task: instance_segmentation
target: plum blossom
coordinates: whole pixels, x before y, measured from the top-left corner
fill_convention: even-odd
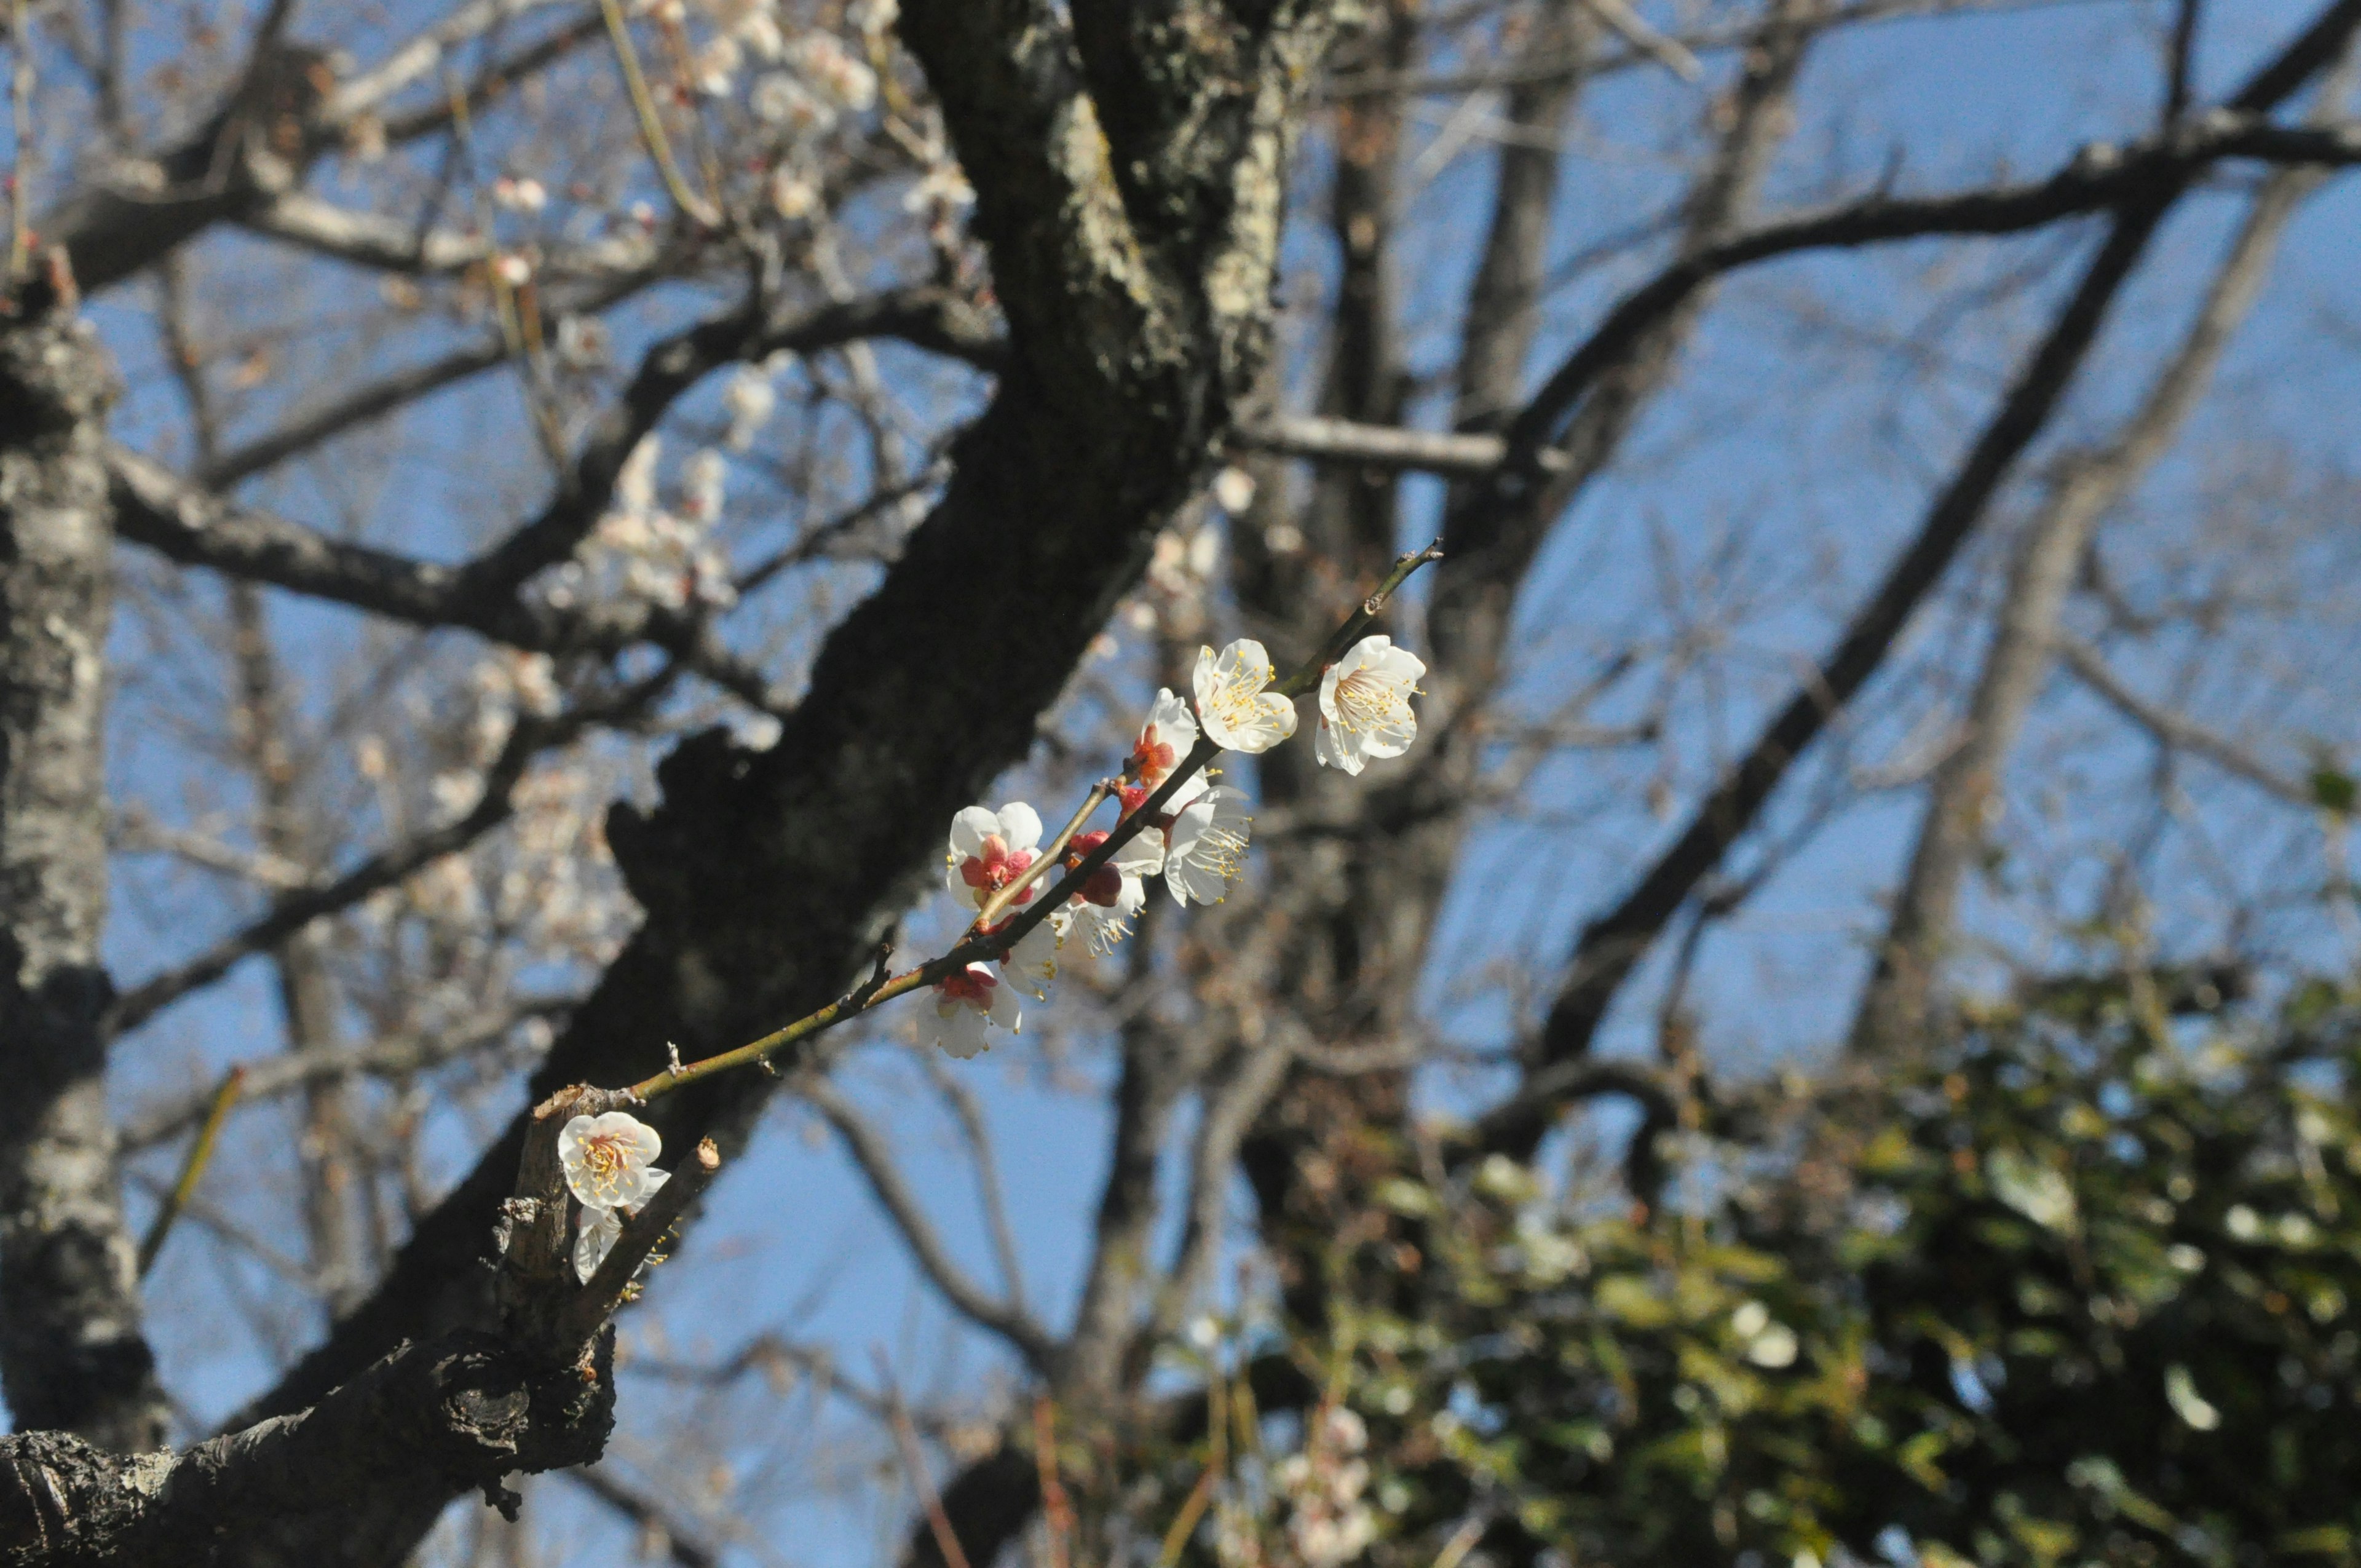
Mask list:
[[[1215,477],[1212,488],[1214,499],[1224,510],[1234,515],[1244,512],[1252,503],[1257,490],[1256,481],[1246,470],[1235,466],[1224,467]]]
[[[796,40],[791,51],[796,63],[805,74],[845,108],[858,114],[873,106],[877,93],[877,78],[872,68],[853,56],[836,38],[822,32],[809,32]]]
[[[966,807],[955,816],[950,836],[946,884],[955,896],[969,897],[979,909],[1025,872],[1037,858],[1042,825],[1034,808],[1021,801],[1005,804],[997,814],[983,806]],[[1037,886],[1029,886],[1016,899],[1018,906],[1030,902]]]
[[[1229,786],[1209,786],[1202,772],[1184,784],[1169,803],[1172,814],[1166,830],[1162,872],[1169,891],[1179,905],[1219,903],[1242,868],[1252,820],[1244,793]]]
[[[1135,745],[1131,759],[1131,771],[1139,787],[1149,791],[1161,784],[1199,740],[1199,727],[1187,704],[1168,688],[1161,688]]]
[[[620,1238],[624,1220],[636,1215],[644,1203],[606,1209],[585,1204],[579,1214],[574,1256],[575,1267],[578,1279],[587,1285]],[[651,1196],[669,1179],[669,1173],[660,1170],[649,1170],[646,1190]]]
[[[756,434],[770,419],[776,404],[776,394],[769,378],[762,368],[752,365],[740,367],[726,385],[722,394],[723,406],[730,420],[726,444],[730,450],[741,452],[749,450]]]
[[[1422,662],[1381,634],[1363,638],[1323,675],[1319,696],[1320,718],[1315,734],[1314,755],[1320,763],[1358,775],[1371,758],[1394,758],[1404,753],[1416,737],[1417,719],[1410,702],[1426,668]]]
[[[810,90],[789,71],[772,71],[758,79],[749,95],[749,104],[755,116],[767,124],[799,132],[823,134],[832,127],[840,115],[837,107]]]
[[[537,213],[545,206],[547,199],[546,188],[536,179],[502,176],[495,180],[491,191],[493,203],[504,210],[522,213]]]
[[[1031,929],[1012,947],[1002,966],[1004,976],[1037,999],[1046,1001],[1058,970],[1058,956],[1074,919],[1071,909],[1059,909]]]
[[[1070,934],[1081,940],[1093,956],[1104,956],[1128,934],[1128,921],[1144,907],[1146,897],[1142,875],[1152,874],[1156,866],[1145,863],[1143,843],[1161,839],[1152,827],[1127,843],[1109,863],[1101,866],[1069,904],[1071,925]],[[1102,829],[1076,835],[1069,843],[1068,870],[1078,868],[1082,859],[1105,842],[1110,835]],[[1156,864],[1161,864],[1161,844],[1156,846]]]
[[[770,0],[702,0],[701,6],[719,30],[764,59],[778,59],[785,42]]]
[[[1275,673],[1265,648],[1257,640],[1242,639],[1231,643],[1217,656],[1211,648],[1202,646],[1191,675],[1197,711],[1204,733],[1224,748],[1254,755],[1264,752],[1290,737],[1298,727],[1294,704],[1285,696],[1266,690]]]
[[[726,492],[728,461],[720,452],[708,447],[692,454],[680,466],[684,516],[702,524],[719,518]]]
[[[1317,1419],[1303,1451],[1287,1457],[1272,1469],[1274,1486],[1290,1505],[1287,1536],[1297,1558],[1310,1568],[1334,1568],[1361,1555],[1375,1537],[1376,1520],[1363,1496],[1369,1478],[1369,1465],[1362,1454],[1367,1445],[1367,1427],[1356,1412],[1333,1405]]]
[[[929,165],[925,175],[904,194],[903,206],[906,212],[917,213],[939,207],[960,211],[973,204],[975,192],[959,167],[950,161],[943,160]]]
[[[994,1025],[1015,1032],[1022,1026],[1021,1003],[1013,986],[983,963],[969,963],[964,971],[948,976],[932,989],[938,1022],[935,1042],[954,1058],[970,1059],[990,1047],[989,1027]]]
[[[722,35],[711,38],[697,51],[690,64],[690,73],[697,90],[707,96],[720,97],[729,94],[743,60],[743,49],[734,37]]]
[[[656,474],[662,449],[662,438],[653,433],[638,441],[619,469],[614,484],[614,496],[619,508],[628,512],[643,513],[653,508],[656,499]]]
[[[773,170],[768,184],[768,195],[774,209],[782,218],[792,220],[807,217],[818,211],[821,203],[819,188],[810,177],[788,165],[783,164]]]
[[[559,1132],[558,1155],[569,1190],[587,1207],[608,1209],[642,1205],[659,1184],[652,1164],[661,1152],[661,1139],[656,1131],[625,1112],[609,1112],[598,1116],[577,1115]]]

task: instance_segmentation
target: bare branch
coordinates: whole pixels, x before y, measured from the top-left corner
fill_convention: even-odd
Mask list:
[[[2107,446],[2067,460],[2047,499],[2026,526],[1959,744],[1935,773],[1918,838],[1894,904],[1888,932],[1850,1035],[1850,1049],[1871,1054],[1924,1037],[1940,1023],[1933,1005],[1935,977],[1953,925],[1959,886],[1986,831],[1988,806],[2004,765],[2051,664],[2058,628],[2078,569],[2101,515],[2136,485],[2166,451],[2201,397],[2230,337],[2258,296],[2286,226],[2323,175],[2301,168],[2275,173],[2257,199],[2179,347],[2157,376],[2141,405]]]
[[[489,235],[433,228],[422,236],[412,225],[387,214],[346,208],[302,192],[290,192],[237,221],[251,231],[354,265],[410,275],[457,272],[488,259],[500,249]],[[539,261],[535,274],[548,279],[600,281],[648,272],[656,265],[661,248],[652,237],[628,232],[616,237],[560,249]]]
[[[1417,470],[1455,477],[1481,476],[1498,467],[1507,451],[1505,439],[1492,434],[1432,432],[1368,424],[1331,417],[1300,416],[1277,418],[1242,428],[1232,436],[1235,447],[1389,470]],[[1564,456],[1552,451],[1541,460],[1543,471],[1554,472],[1565,466]]]
[[[905,1180],[882,1134],[823,1077],[814,1075],[796,1083],[794,1091],[820,1113],[837,1133],[923,1273],[953,1308],[972,1321],[1003,1338],[1038,1370],[1048,1370],[1056,1348],[1044,1329],[1013,1301],[994,1300],[950,1257],[922,1205]]]
[[[2304,781],[2278,772],[2237,744],[2176,711],[2140,696],[2118,677],[2099,651],[2079,639],[2061,635],[2054,644],[2064,663],[2084,685],[2166,749],[2202,757],[2229,773],[2289,804],[2302,808],[2316,808],[2321,802]]]
[[[559,1473],[639,1527],[643,1541],[652,1540],[660,1543],[662,1552],[681,1568],[721,1568],[721,1549],[702,1540],[693,1529],[684,1525],[673,1508],[623,1483],[602,1465],[570,1468]]]
[[[515,785],[540,752],[568,742],[590,726],[638,711],[670,685],[679,670],[676,663],[598,704],[582,707],[553,719],[523,718],[484,774],[481,795],[473,808],[453,821],[382,850],[328,883],[277,900],[264,915],[186,962],[148,980],[116,998],[104,1014],[101,1027],[110,1040],[140,1025],[166,1007],[221,978],[245,958],[273,946],[318,919],[346,910],[446,855],[461,851],[508,819],[513,809]]]

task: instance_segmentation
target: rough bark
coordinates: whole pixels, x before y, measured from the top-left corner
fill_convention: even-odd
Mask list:
[[[98,954],[108,883],[104,833],[104,696],[111,551],[103,421],[117,392],[112,368],[95,337],[50,287],[32,285],[26,315],[0,331],[0,1069],[12,1083],[13,1135],[0,1142],[0,1380],[19,1425],[73,1433],[104,1448],[136,1452],[161,1445],[168,1416],[141,1327],[134,1255],[117,1190],[115,1134],[106,1111],[101,1017],[112,992]]]
[[[452,1495],[476,1489],[513,1520],[520,1498],[503,1485],[507,1475],[586,1464],[599,1459],[614,1421],[612,1312],[657,1242],[708,1186],[720,1161],[710,1143],[677,1160],[671,1179],[625,1226],[604,1262],[588,1282],[576,1278],[570,1253],[580,1207],[569,1197],[556,1151],[559,1131],[571,1116],[618,1108],[623,1097],[577,1085],[537,1105],[492,1244],[498,1321],[492,1331],[456,1330],[423,1344],[402,1344],[304,1411],[269,1419],[175,1454],[115,1455],[67,1432],[36,1431],[0,1441],[0,1563],[33,1564],[262,1563],[280,1568],[389,1560],[389,1532],[421,1532]]]

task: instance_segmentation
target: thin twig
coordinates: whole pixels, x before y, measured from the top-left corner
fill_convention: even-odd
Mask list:
[[[1069,1538],[1075,1523],[1071,1503],[1061,1483],[1056,1448],[1054,1405],[1046,1392],[1036,1397],[1033,1411],[1038,1482],[1049,1545],[1049,1568],[1069,1568]]]
[[[600,0],[601,9],[645,143],[666,188],[681,210],[704,227],[719,227],[720,216],[705,199],[690,190],[676,163],[656,104],[647,83],[619,0]]]
[[[947,1568],[969,1568],[969,1562],[933,1484],[908,1415],[882,1350],[873,1349],[896,1443]]]
[[[226,1117],[240,1097],[247,1069],[242,1065],[230,1068],[214,1094],[204,1119],[192,1141],[176,1180],[140,1245],[137,1255],[137,1272],[143,1279],[150,1270],[177,1218],[187,1206],[214,1151]]]

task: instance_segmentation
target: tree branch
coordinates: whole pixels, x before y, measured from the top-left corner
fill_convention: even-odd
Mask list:
[[[2320,799],[2305,781],[2278,772],[2235,743],[2180,713],[2140,696],[2118,677],[2099,650],[2078,639],[2068,636],[2057,638],[2054,648],[2078,680],[2151,738],[2160,747],[2198,756],[2283,802],[2305,809],[2318,808]]]
[[[796,1083],[795,1092],[821,1113],[841,1140],[923,1273],[957,1311],[1010,1343],[1036,1370],[1046,1370],[1055,1349],[1046,1331],[1012,1301],[992,1299],[949,1255],[923,1207],[904,1179],[882,1135],[823,1077],[815,1075]]]

